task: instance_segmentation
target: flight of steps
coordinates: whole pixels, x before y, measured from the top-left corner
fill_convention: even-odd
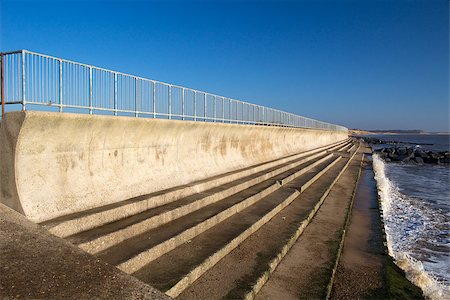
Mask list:
[[[181,186],[102,207],[58,218],[41,224],[54,234],[64,238],[88,252],[174,297],[187,298],[252,298],[264,284],[278,264],[305,229],[333,187],[357,154],[359,146],[349,139],[342,142],[274,160]],[[232,257],[238,247],[241,257]],[[207,284],[216,281],[215,285]]]

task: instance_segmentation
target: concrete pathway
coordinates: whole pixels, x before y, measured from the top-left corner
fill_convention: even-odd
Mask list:
[[[378,208],[376,184],[373,178],[373,173],[371,164],[366,164],[362,171],[355,198],[349,226],[347,231],[343,250],[337,270],[331,296],[332,299],[385,298],[387,293],[385,278],[383,274],[385,266],[386,256],[383,245],[382,226]],[[370,152],[370,148],[365,150]]]
[[[348,168],[332,189],[312,221],[298,240],[278,266],[267,282],[256,296],[256,299],[322,299],[326,298],[327,287],[335,261],[341,235],[349,203],[350,203],[360,167],[362,154],[358,153]]]
[[[0,205],[0,298],[22,298],[59,299],[63,298],[78,299],[168,299],[170,298],[150,286],[124,273],[112,266],[84,252],[75,246],[50,234],[39,226],[29,221],[22,215],[1,204]]]

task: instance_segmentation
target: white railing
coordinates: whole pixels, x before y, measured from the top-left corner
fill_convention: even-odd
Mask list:
[[[37,53],[25,50],[1,53],[1,66],[2,70],[1,85],[2,116],[4,112],[4,106],[13,104],[20,105],[22,110],[32,109],[46,106],[48,110],[67,111],[71,112],[119,115],[213,122],[264,125],[347,131],[345,127],[308,118],[266,107],[184,87],[139,77]]]

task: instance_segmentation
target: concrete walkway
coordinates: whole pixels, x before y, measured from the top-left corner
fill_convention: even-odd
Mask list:
[[[362,154],[359,152],[333,188],[309,225],[281,262],[257,295],[255,299],[325,299],[327,286],[335,260],[335,256],[338,248],[340,235],[356,181],[360,166]]]
[[[369,162],[363,169],[355,198],[349,226],[347,231],[343,250],[337,270],[331,297],[333,299],[380,298],[386,298],[387,294],[387,289],[385,279],[383,275],[385,266],[386,256],[384,247],[378,206],[376,185],[374,181],[372,168]],[[366,154],[370,154],[370,149],[365,148]]]
[[[86,253],[69,243],[50,234],[39,226],[29,221],[25,217],[0,203],[0,298],[22,298],[59,299],[63,298],[80,299],[170,299],[150,286],[124,273],[112,266]]]

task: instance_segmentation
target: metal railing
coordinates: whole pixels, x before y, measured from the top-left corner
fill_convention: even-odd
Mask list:
[[[308,118],[266,107],[180,86],[122,73],[33,52],[25,50],[1,53],[1,89],[2,117],[5,105],[13,104],[20,105],[22,110],[31,109],[37,106],[46,106],[61,112],[65,111],[87,113],[119,115],[213,122],[310,128],[347,131],[345,127]]]

